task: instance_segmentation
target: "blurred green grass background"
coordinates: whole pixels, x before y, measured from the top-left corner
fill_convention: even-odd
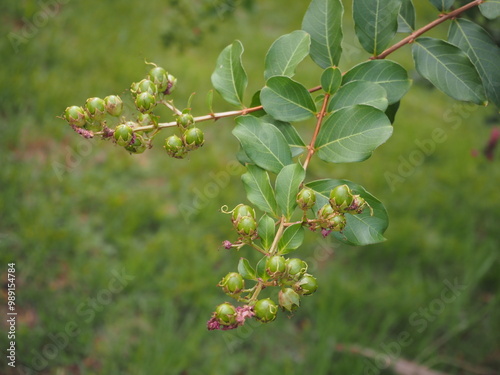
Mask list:
[[[393,137],[363,164],[329,165],[314,159],[307,179],[346,178],[359,183],[385,203],[391,218],[386,243],[360,248],[343,246],[330,239],[320,240],[312,232],[296,255],[307,260],[321,287],[314,296],[305,299],[299,311],[289,320],[284,314],[270,325],[248,325],[234,332],[207,332],[205,324],[215,306],[227,299],[215,285],[246,253],[230,253],[220,250],[221,241],[236,238],[227,217],[218,211],[221,206],[246,202],[243,186],[234,168],[237,142],[231,135],[232,120],[204,123],[207,144],[184,160],[173,160],[163,153],[159,144],[147,153],[132,156],[108,142],[82,140],[58,117],[68,105],[83,104],[88,97],[123,93],[133,81],[139,80],[148,72],[143,60],[154,61],[176,76],[179,82],[174,98],[180,108],[194,91],[194,114],[208,113],[204,95],[211,89],[210,76],[220,50],[236,38],[245,45],[244,62],[250,80],[247,101],[263,84],[263,58],[273,39],[299,28],[308,2],[256,1],[252,11],[237,10],[235,17],[221,17],[219,27],[195,46],[165,48],[160,39],[174,6],[165,1],[131,2],[67,1],[15,49],[7,36],[12,32],[22,35],[23,20],[34,20],[42,4],[29,0],[0,5],[2,22],[0,89],[0,253],[2,281],[6,279],[7,262],[16,262],[18,322],[17,329],[17,369],[9,368],[4,354],[0,358],[0,373],[11,374],[369,374],[394,374],[377,358],[368,359],[344,348],[355,345],[399,356],[450,374],[493,374],[500,366],[500,314],[498,306],[500,224],[499,157],[493,162],[471,157],[471,149],[481,149],[490,135],[487,121],[496,110],[459,104],[422,84],[413,71],[415,84],[400,106]],[[441,128],[447,138],[396,183],[387,182],[387,172],[396,174],[421,142],[431,141],[433,129]],[[346,30],[344,69],[366,59],[351,32]],[[317,85],[320,70],[309,61],[302,64],[296,78],[308,85]],[[437,16],[431,6],[420,2],[420,24]],[[410,68],[408,47],[393,57]],[[465,285],[451,299],[447,283]],[[215,111],[232,109],[216,98]],[[8,347],[6,334],[0,337],[1,350]],[[201,206],[186,213],[186,207],[194,207],[197,198]],[[3,297],[0,309],[3,317],[7,301]],[[446,27],[432,32],[444,36]],[[307,134],[309,124],[298,125]],[[172,120],[165,111],[161,121]],[[194,32],[179,28],[178,33]]]

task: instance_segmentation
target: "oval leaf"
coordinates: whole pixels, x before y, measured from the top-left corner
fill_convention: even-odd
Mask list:
[[[371,60],[357,65],[350,70],[344,75],[343,80],[344,84],[355,80],[368,81],[380,84],[386,91],[389,104],[392,104],[399,101],[406,93],[410,89],[411,82],[408,78],[407,72],[401,65],[389,60]]]
[[[268,216],[269,215],[264,214],[259,221],[257,231],[258,229],[258,234],[260,238],[262,247],[266,250],[269,250],[273,242],[275,235],[275,223],[273,219]]]
[[[354,245],[367,245],[385,241],[384,234],[388,226],[388,216],[385,207],[379,200],[369,193],[361,186],[350,181],[342,180],[325,179],[311,182],[306,185],[316,191],[317,202],[315,208],[317,210],[329,202],[330,191],[338,185],[347,184],[351,189],[354,194],[358,194],[367,201],[373,210],[373,216],[370,215],[370,209],[365,209],[362,214],[357,215],[345,214],[347,223],[345,228],[342,233],[336,232],[332,233],[337,239],[347,244]]]
[[[479,8],[483,16],[489,19],[494,19],[500,16],[500,0],[487,0],[487,1],[479,5]]]
[[[457,47],[442,40],[427,37],[425,38],[418,38],[414,43],[412,50],[416,68],[420,75],[427,79],[435,86],[446,94],[457,100],[464,101],[469,101],[478,104],[484,104],[486,100],[480,77],[467,55]]]
[[[242,277],[246,279],[253,280],[256,278],[256,272],[250,264],[248,260],[244,258],[240,258],[238,265],[238,273],[240,273]]]
[[[302,121],[314,116],[316,109],[313,98],[309,92],[304,86],[288,77],[282,76],[276,76],[271,78],[267,81],[266,86],[262,89],[260,98],[265,111],[277,120],[286,121]]]
[[[342,26],[343,6],[341,0],[312,0],[304,17],[301,28],[311,35],[311,46],[310,55],[314,62],[324,69],[333,66],[337,66],[341,57],[342,49],[341,44],[343,35],[342,30]]]
[[[402,0],[402,3],[398,17],[398,27],[397,32],[405,33],[409,32],[410,34],[415,28],[416,14],[413,2],[412,0]]]
[[[270,276],[268,274],[266,271],[266,265],[268,257],[266,256],[265,256],[257,263],[256,268],[256,276],[264,281],[268,280]]]
[[[355,25],[355,31],[360,43],[367,52],[377,55],[381,53],[389,44],[397,32],[398,26],[398,17],[401,6],[401,0],[353,0],[353,17]]]
[[[341,109],[331,114],[324,122],[319,133],[315,146],[318,151],[318,155],[322,160],[335,163],[348,162],[357,162],[369,158],[374,150],[383,143],[391,136],[393,128],[387,116],[381,111],[373,107],[364,105],[357,105],[350,107]]]
[[[330,67],[325,70],[322,74],[321,79],[321,85],[323,90],[328,94],[333,95],[337,91],[340,86],[342,82],[342,74],[338,68],[334,67]]]
[[[292,163],[292,158],[290,149],[284,136],[274,125],[264,122],[253,116],[241,116],[236,118],[236,125],[232,132],[235,137],[240,141],[243,149],[250,159],[257,165],[262,168],[277,174],[284,166]]]
[[[218,57],[215,70],[211,76],[211,80],[214,87],[226,101],[237,106],[243,107],[243,94],[247,84],[247,76],[242,64],[241,57],[243,53],[243,46],[240,41],[235,41],[224,49]]]
[[[352,81],[341,87],[338,91],[332,98],[329,104],[328,109],[329,112],[335,111],[344,108],[359,104],[363,104],[372,106],[382,111],[386,110],[388,106],[387,93],[385,89],[380,85],[369,81]]]
[[[274,192],[271,185],[268,173],[260,167],[252,165],[247,165],[247,172],[241,176],[247,195],[248,200],[251,202],[261,210],[270,214],[275,217],[278,217],[277,209],[277,205]]]
[[[497,68],[500,61],[500,49],[491,38],[487,31],[478,25],[466,19],[456,19],[451,23],[449,34],[449,41],[466,53],[476,68],[482,80],[488,99],[500,108],[500,70]]]
[[[275,185],[276,199],[278,206],[281,210],[282,214],[286,217],[287,221],[291,216],[296,206],[297,206],[296,199],[299,186],[305,178],[305,172],[303,167],[299,164],[293,164],[285,167],[281,170],[276,179]]]
[[[440,11],[445,11],[449,10],[455,1],[456,0],[430,0],[431,3]]]
[[[295,70],[297,66],[304,58],[308,56],[311,41],[309,34],[301,30],[297,30],[289,34],[280,37],[272,44],[265,58],[265,70],[264,74],[266,81],[273,76],[286,76],[291,77],[295,74]]]
[[[296,249],[302,245],[304,238],[304,229],[301,223],[297,223],[299,224],[294,224],[285,229],[281,238],[278,243],[278,253],[281,255],[286,254]]]
[[[300,135],[297,131],[294,126],[287,122],[283,122],[275,119],[268,115],[262,117],[263,121],[270,123],[277,127],[283,134],[291,149],[292,157],[298,156],[304,152],[306,148],[306,146],[303,140]]]

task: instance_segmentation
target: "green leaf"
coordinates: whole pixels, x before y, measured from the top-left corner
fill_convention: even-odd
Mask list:
[[[258,229],[258,234],[261,240],[261,245],[265,250],[269,250],[273,242],[275,235],[275,221],[266,214],[264,214],[259,221],[257,231]]]
[[[314,62],[324,69],[329,67],[338,65],[342,51],[341,43],[343,38],[342,27],[343,6],[341,0],[312,0],[307,10],[302,23],[302,29],[311,34],[311,46],[310,55]]]
[[[332,113],[324,122],[319,133],[315,146],[318,151],[318,155],[322,160],[335,163],[348,162],[355,162],[362,161],[370,157],[373,151],[391,136],[393,128],[387,116],[381,111],[373,107],[365,105],[356,105],[350,107],[344,108]]]
[[[446,11],[451,8],[451,7],[455,1],[456,0],[430,0],[431,3],[440,11]]]
[[[401,6],[401,0],[353,0],[353,15],[355,26],[355,31],[360,43],[367,52],[377,55],[381,53],[389,44],[397,32],[398,26],[398,17]]]
[[[289,34],[280,37],[272,44],[265,58],[265,70],[264,74],[266,81],[273,76],[286,76],[291,77],[295,74],[295,70],[297,66],[303,59],[309,55],[309,50],[311,42],[310,35],[300,29]]]
[[[449,34],[449,41],[466,53],[476,68],[480,76],[488,98],[496,105],[500,108],[500,70],[498,66],[500,62],[500,49],[491,38],[487,31],[478,25],[466,19],[455,19],[451,24]]]
[[[283,134],[291,149],[292,158],[301,154],[305,151],[306,147],[304,142],[294,126],[287,122],[280,121],[275,119],[268,115],[262,117],[263,121],[270,123],[277,127]]]
[[[253,116],[247,115],[237,117],[235,121],[236,125],[232,132],[235,137],[239,140],[245,152],[252,161],[261,168],[268,170],[277,174],[284,166],[292,163],[292,158],[290,149],[284,136],[274,125],[266,123]]]
[[[214,87],[226,101],[237,106],[243,107],[243,94],[247,84],[247,76],[242,64],[241,57],[243,53],[243,46],[240,41],[236,41],[224,49],[218,57],[215,70],[211,76],[211,80]]]
[[[244,184],[248,200],[251,202],[261,210],[270,214],[275,217],[278,217],[277,209],[277,205],[274,192],[270,182],[268,173],[260,167],[252,165],[247,165],[247,172],[241,177]]]
[[[250,107],[256,107],[261,106],[260,98],[260,94],[261,90],[258,90],[252,97]],[[267,114],[266,113],[263,109],[257,111],[251,112],[251,115],[255,117],[261,117]]]
[[[410,33],[415,29],[416,15],[415,9],[412,0],[402,0],[400,11],[398,17],[398,27],[397,32],[405,33],[409,32]]]
[[[257,263],[256,268],[256,276],[264,281],[266,281],[268,280],[270,276],[267,274],[266,269],[266,265],[268,257],[266,256],[265,256]]]
[[[479,5],[479,9],[483,16],[489,19],[494,19],[500,16],[500,0],[487,0],[487,1]]]
[[[297,223],[299,224],[294,224],[285,229],[281,238],[278,243],[278,254],[283,255],[288,253],[296,249],[302,245],[304,238],[304,229],[301,223]]]
[[[325,69],[321,77],[321,85],[323,90],[327,93],[331,95],[335,93],[341,85],[342,81],[342,73],[338,68],[334,67],[330,67]]]
[[[248,156],[245,152],[243,148],[242,149],[241,145],[237,153],[236,154],[237,161],[244,166],[247,164],[254,164],[254,163]]]
[[[478,104],[484,104],[486,100],[480,77],[467,55],[457,47],[442,40],[424,37],[426,38],[418,38],[413,45],[413,56],[418,73],[428,80],[435,86],[446,94],[457,100],[464,101],[469,101]]]
[[[395,118],[398,110],[400,106],[400,102],[399,101],[390,105],[389,106],[385,112],[386,115],[389,119],[391,123],[391,124],[395,122]]]
[[[372,106],[382,111],[386,110],[388,106],[387,93],[385,89],[379,84],[367,81],[352,81],[341,87],[332,98],[329,104],[328,109],[329,112],[335,111],[344,108],[359,104],[363,104]]]
[[[315,208],[317,210],[329,202],[330,191],[335,187],[340,185],[347,184],[354,194],[358,194],[367,201],[368,204],[372,207],[374,214],[370,217],[370,211],[367,207],[362,214],[356,215],[346,214],[346,226],[342,233],[336,232],[331,232],[335,237],[346,244],[355,245],[367,245],[386,241],[383,235],[388,226],[388,216],[384,205],[376,198],[359,185],[347,180],[340,180],[326,179],[311,182],[305,185],[317,192],[316,196],[317,200]]]
[[[250,264],[248,260],[244,258],[240,258],[237,269],[238,269],[238,273],[240,273],[243,278],[250,280],[252,280],[256,279],[256,272]]]
[[[302,121],[314,116],[316,109],[313,98],[307,89],[299,83],[285,76],[274,76],[267,81],[266,86],[262,89],[260,98],[265,111],[278,120],[285,121]]]
[[[275,185],[276,199],[278,206],[288,221],[297,205],[296,200],[296,195],[297,195],[299,186],[305,178],[305,172],[303,168],[300,164],[292,164],[283,168],[278,175],[276,179]]]
[[[343,80],[344,84],[355,80],[368,81],[380,84],[386,91],[389,104],[392,104],[398,101],[406,94],[410,87],[411,82],[408,78],[407,72],[401,65],[389,60],[371,60],[357,65],[350,70],[344,75]]]

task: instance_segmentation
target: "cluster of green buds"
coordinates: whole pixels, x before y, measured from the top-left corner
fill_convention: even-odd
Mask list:
[[[301,298],[312,294],[318,289],[317,279],[309,273],[307,263],[301,259],[295,257],[289,258],[285,257],[286,251],[281,251],[276,247],[271,246],[268,252],[259,247],[256,241],[259,240],[255,210],[250,205],[240,204],[230,211],[223,210],[223,212],[231,215],[231,222],[238,235],[238,240],[234,243],[224,241],[223,246],[227,249],[234,249],[239,250],[245,245],[251,246],[258,250],[264,255],[254,268],[247,259],[241,257],[237,272],[229,272],[217,284],[226,295],[245,305],[237,307],[227,301],[217,306],[206,326],[211,330],[220,329],[224,330],[233,329],[243,325],[246,319],[253,318],[262,323],[267,323],[275,320],[280,309],[285,312],[292,313],[300,306]],[[271,289],[277,291],[274,295],[263,297],[259,294],[265,289]],[[282,233],[278,230],[275,235],[274,243],[278,243]]]
[[[181,159],[185,157],[188,151],[192,151],[201,147],[204,143],[204,134],[201,129],[195,127],[195,120],[191,113],[189,108],[184,110],[176,116],[176,121],[180,134],[178,135],[174,134],[165,139],[164,147],[168,155],[175,158]]]
[[[360,196],[353,193],[347,183],[336,187],[330,191],[329,202],[319,208],[314,219],[307,219],[306,212],[315,206],[316,202],[316,195],[315,191],[308,187],[304,187],[297,195],[296,200],[298,207],[304,211],[304,222],[307,222],[311,230],[321,229],[321,233],[325,236],[334,231],[341,232],[345,227],[347,222],[344,214],[361,214],[366,206],[368,207],[373,215],[372,209],[365,199]]]

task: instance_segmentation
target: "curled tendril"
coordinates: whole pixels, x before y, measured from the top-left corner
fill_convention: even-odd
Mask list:
[[[232,214],[234,211],[234,209],[233,209],[229,211],[228,210],[229,207],[227,205],[223,205],[220,209],[221,212],[225,214]]]

